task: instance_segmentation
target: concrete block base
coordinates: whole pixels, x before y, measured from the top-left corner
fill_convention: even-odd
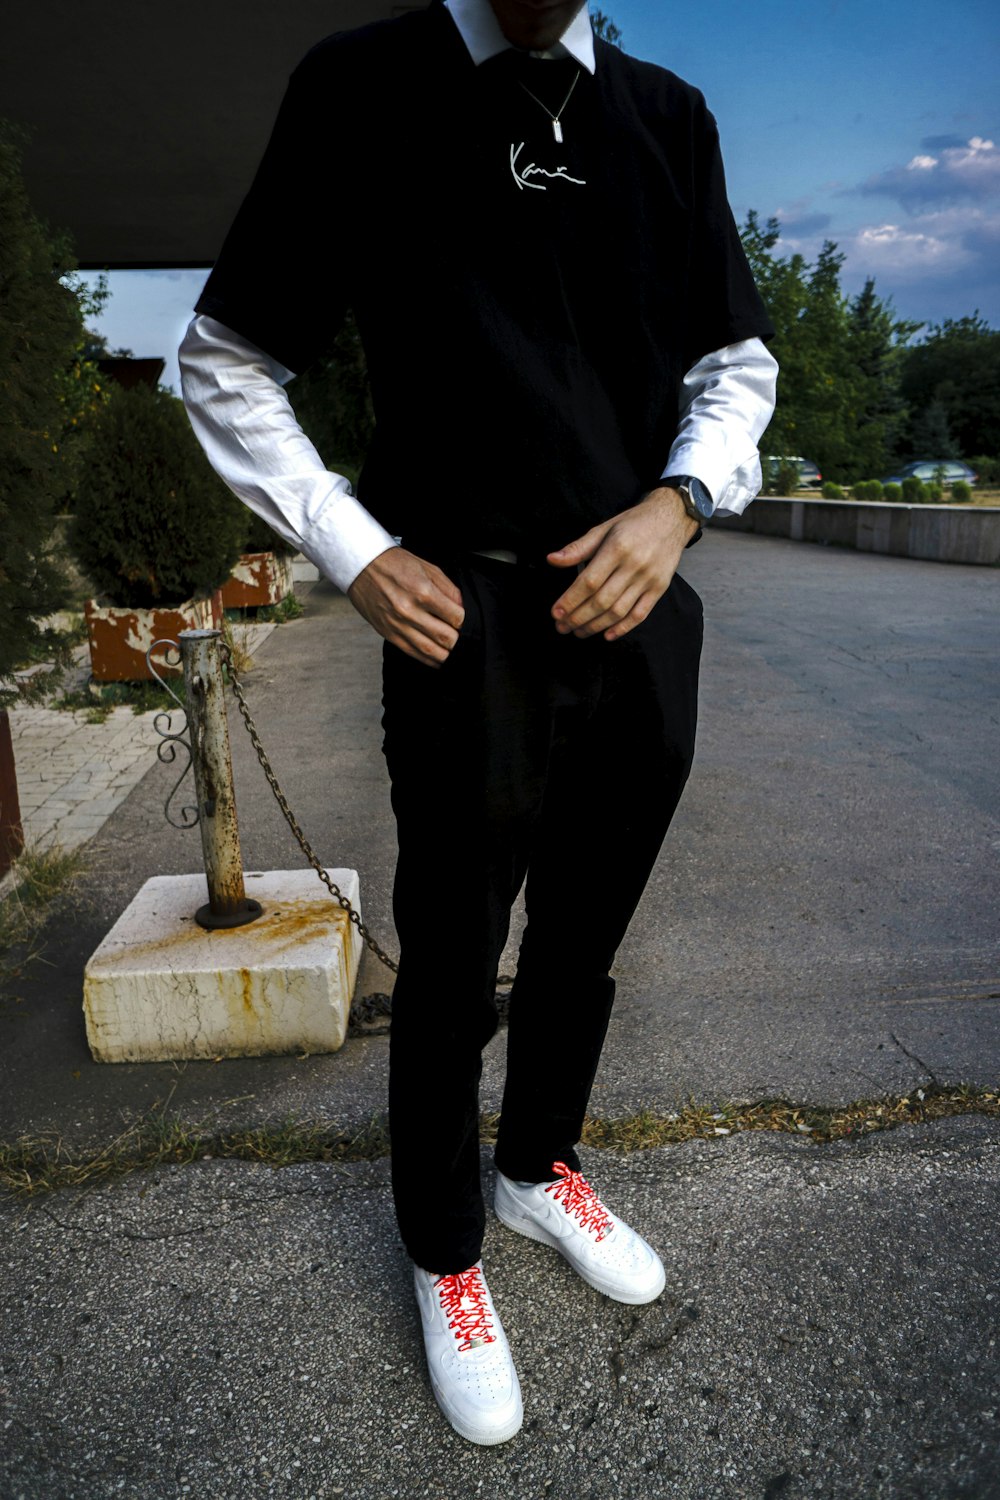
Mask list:
[[[163,876],[148,880],[88,961],[84,977],[84,1006],[88,1041],[95,1061],[127,1062],[335,1051],[343,1044],[363,944],[355,927],[311,869],[246,874],[246,893],[265,908],[259,920],[238,929],[207,931],[195,924],[194,913],[207,899],[205,875]],[[327,873],[359,911],[359,880],[354,870],[332,869]]]

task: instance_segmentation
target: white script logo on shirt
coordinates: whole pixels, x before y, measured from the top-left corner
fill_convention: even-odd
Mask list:
[[[587,181],[570,176],[566,167],[562,165],[553,171],[540,167],[532,162],[522,167],[518,165],[518,159],[524,147],[524,141],[515,148],[512,142],[510,149],[510,170],[520,191],[526,188],[543,191],[548,190],[548,182],[534,182],[527,179],[536,176],[541,176],[552,180],[584,186]]]

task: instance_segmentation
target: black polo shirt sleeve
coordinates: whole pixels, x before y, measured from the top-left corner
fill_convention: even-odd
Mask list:
[[[694,120],[694,198],[689,267],[686,356],[689,366],[708,353],[750,338],[771,339],[775,331],[756,287],[729,203],[717,125],[700,94],[695,93]]]
[[[314,49],[293,72],[260,167],[227,235],[217,261],[196,304],[196,311],[219,320],[298,374],[328,348],[339,330],[349,297],[348,240],[343,204],[351,202],[346,168],[338,163],[336,122],[348,113],[334,86],[325,86],[326,60]],[[334,208],[342,210],[334,223]]]

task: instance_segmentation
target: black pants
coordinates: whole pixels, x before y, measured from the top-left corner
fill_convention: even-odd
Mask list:
[[[512,904],[526,875],[527,922],[510,1003],[506,1083],[496,1150],[497,1168],[518,1181],[550,1180],[553,1160],[580,1166],[575,1153],[613,1002],[612,962],[647,880],[689,772],[694,745],[702,615],[698,595],[678,576],[644,624],[616,642],[558,636],[548,610],[571,579],[553,569],[530,569],[469,556],[435,558],[462,591],[466,620],[446,665],[435,671],[388,644],[384,652],[384,744],[400,841],[393,907],[402,956],[393,998],[389,1093],[393,1192],[401,1235],[411,1258],[425,1269],[443,1274],[464,1270],[480,1256],[485,1218],[479,1171],[478,1096],[482,1049],[496,1031],[495,983]]]

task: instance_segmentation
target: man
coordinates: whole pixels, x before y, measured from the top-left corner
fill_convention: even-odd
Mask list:
[[[205,450],[232,488],[318,564],[384,638],[384,742],[400,845],[393,904],[402,957],[393,1002],[389,1087],[394,1203],[412,1262],[434,1396],[457,1431],[475,1443],[502,1443],[520,1428],[522,1405],[515,1367],[483,1274],[478,1095],[482,1048],[496,1031],[495,980],[512,904],[525,877],[528,920],[511,997],[495,1210],[507,1227],[557,1248],[586,1281],[610,1297],[637,1305],[660,1295],[665,1271],[652,1248],[604,1205],[580,1173],[577,1144],[613,1001],[610,968],[686,780],[693,752],[702,607],[675,567],[713,508],[740,511],[760,485],[756,443],[771,414],[776,366],[760,341],[771,333],[728,208],[714,122],[692,87],[595,39],[580,0],[438,0],[426,10],[326,40],[296,68],[263,162],[203,293],[182,350],[185,398]],[[355,499],[345,479],[329,473],[298,427],[280,385],[326,348],[350,303],[367,352],[378,429]],[[448,956],[441,962],[440,906],[448,911]]]

